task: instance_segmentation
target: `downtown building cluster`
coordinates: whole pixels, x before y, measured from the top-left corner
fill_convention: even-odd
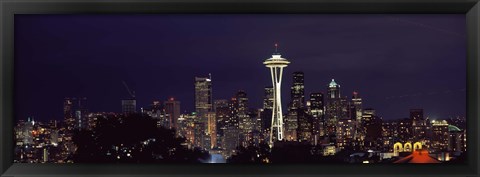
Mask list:
[[[138,110],[135,95],[126,87],[132,97],[121,101],[122,113],[110,113],[104,112],[92,113],[87,110],[87,98],[64,98],[64,121],[37,122],[32,119],[18,121],[15,130],[15,162],[38,163],[69,163],[78,146],[72,142],[73,131],[78,130],[93,130],[97,125],[99,117],[139,114],[146,115],[155,120],[156,126],[175,130],[175,135],[186,139],[184,145],[190,149],[198,149],[214,154],[221,154],[226,160],[238,153],[239,147],[258,147],[262,144],[267,144],[271,147],[292,143],[305,144],[320,150],[322,156],[333,156],[342,151],[352,152],[353,155],[365,152],[379,156],[381,161],[400,157],[419,149],[427,150],[431,156],[441,161],[448,161],[466,151],[466,126],[465,118],[460,117],[431,120],[425,114],[423,109],[411,109],[407,118],[385,120],[372,108],[364,108],[362,96],[356,90],[349,96],[344,95],[340,86],[333,78],[326,86],[326,92],[319,91],[305,95],[304,72],[294,72],[291,78],[293,82],[290,88],[289,99],[285,99],[287,109],[282,111],[279,92],[282,70],[276,79],[273,75],[278,71],[271,68],[273,85],[264,88],[263,108],[251,108],[248,95],[243,89],[233,93],[229,99],[214,99],[213,84],[212,77],[195,77],[193,82],[194,88],[194,111],[181,113],[181,102],[172,97],[162,101],[155,100],[149,105]],[[128,147],[115,146],[111,149],[117,151],[117,158],[133,158]],[[266,60],[274,63],[266,64],[284,67],[289,63],[279,55]]]
[[[444,120],[430,120],[424,114],[423,109],[411,109],[408,118],[384,121],[373,108],[363,108],[362,99],[358,92],[353,92],[350,98],[341,95],[341,87],[333,79],[327,86],[326,95],[322,92],[310,93],[309,97],[305,100],[304,72],[293,72],[293,84],[290,88],[290,98],[283,121],[284,139],[276,142],[281,143],[295,142],[311,144],[313,146],[322,146],[324,156],[333,155],[345,149],[356,152],[372,152],[381,154],[382,158],[390,158],[399,155],[403,152],[411,152],[416,149],[428,149],[432,155],[438,155],[440,161],[448,161],[453,154],[458,155],[466,150],[466,140],[465,119],[461,117],[451,118]],[[230,99],[212,100],[212,80],[208,78],[196,78],[195,84],[196,112],[189,114],[182,114],[178,120],[182,122],[179,127],[180,135],[187,137],[190,146],[199,147],[212,153],[221,153],[227,158],[235,153],[239,146],[257,146],[261,143],[269,143],[271,127],[271,121],[273,98],[273,87],[265,87],[263,102],[263,108],[249,108],[247,93],[241,89]]]

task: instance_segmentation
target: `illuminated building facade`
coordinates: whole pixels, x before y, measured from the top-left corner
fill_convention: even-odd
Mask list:
[[[355,120],[349,119],[340,119],[337,124],[336,127],[336,147],[340,149],[343,149],[348,146],[351,147],[354,139],[355,129]]]
[[[264,88],[263,109],[268,109],[272,110],[273,108],[274,96],[274,92],[273,87],[266,87]]]
[[[311,93],[310,96],[309,100],[307,102],[307,106],[308,112],[311,117],[312,121],[312,134],[314,142],[314,143],[319,141],[320,137],[323,137],[325,134],[325,122],[324,101],[324,97],[323,93],[317,92],[319,93]]]
[[[299,111],[297,110],[291,110],[293,111],[289,111],[285,117],[284,124],[284,137],[286,141],[297,141],[298,139],[297,130],[299,129],[298,124],[298,115]]]
[[[451,149],[449,147],[450,143],[449,124],[444,120],[433,120],[432,123],[432,127],[433,135],[431,143],[431,148],[435,150],[440,152],[443,151],[447,151]]]
[[[398,122],[394,121],[385,121],[383,122],[382,123],[382,141],[383,146],[382,151],[386,152],[390,152],[393,151],[393,145],[394,143],[399,141],[398,137],[398,133],[397,129],[398,125]]]
[[[290,109],[296,109],[303,108],[304,106],[305,99],[304,92],[304,73],[302,72],[294,72],[293,75],[293,84],[291,87],[291,96]]]
[[[307,114],[306,109],[304,105],[305,104],[304,87],[304,72],[293,72],[293,83],[291,87],[290,94],[291,100],[289,106],[288,113],[285,122],[285,136],[287,140],[292,141],[312,141],[312,124],[311,117]]]
[[[180,114],[179,117],[178,122],[177,122],[179,127],[177,131],[180,137],[185,137],[188,148],[190,149],[194,147],[195,137],[194,125],[196,118],[195,114]]]
[[[165,113],[169,115],[169,121],[168,119],[169,124],[169,128],[178,128],[177,121],[180,115],[180,108],[181,110],[180,104],[181,106],[180,101],[176,100],[174,100],[176,99],[172,97],[165,101],[164,104]]]
[[[326,135],[329,136],[335,136],[336,130],[336,125],[339,119],[347,118],[348,115],[347,104],[347,103],[346,99],[341,97],[340,86],[340,85],[336,83],[334,79],[332,79],[330,83],[328,85],[327,91],[326,108],[326,112],[325,125]]]
[[[210,138],[210,143],[209,141],[210,146],[210,150],[211,149],[217,146],[217,127],[216,113],[214,112],[209,112],[206,114],[207,120],[207,133],[206,133]]]
[[[199,147],[206,149],[210,149],[211,145],[211,138],[208,134],[207,130],[208,126],[208,120],[207,116],[208,112],[213,112],[212,87],[212,82],[211,75],[208,77],[195,77],[195,84],[194,82],[195,90],[194,96],[195,108],[196,116],[197,120],[195,123],[195,144]]]
[[[136,99],[123,99],[125,100],[121,100],[122,106],[122,112],[125,114],[137,113],[136,112],[137,103],[136,105]]]
[[[225,123],[229,120],[230,112],[229,104],[228,100],[223,99],[221,100],[215,100],[214,103],[214,107],[216,119],[216,127],[217,141],[215,146],[221,149],[224,149],[223,144],[226,144],[224,143],[223,142],[224,132],[227,128],[227,124]]]
[[[383,146],[381,142],[382,138],[381,134],[382,132],[382,122],[381,118],[376,115],[376,113],[375,109],[369,108],[365,109],[364,109],[362,117],[362,123],[365,130],[366,136],[363,148],[370,149],[378,149],[382,147]]]
[[[212,81],[210,76],[209,78],[203,77],[195,77],[195,107],[195,111],[197,114],[197,118],[201,118],[201,122],[206,122],[206,117],[204,117],[207,112],[209,112],[213,111],[212,98]]]
[[[67,125],[67,129],[69,130],[78,129],[86,129],[88,126],[88,111],[86,105],[86,101],[88,100],[84,97],[80,98],[65,98],[64,101],[64,119]]]
[[[466,150],[462,147],[464,147],[465,143],[464,139],[465,135],[464,131],[463,131],[459,128],[453,125],[449,125],[448,127],[449,131],[449,137],[450,135],[449,142],[449,150],[455,152],[461,152]]]
[[[423,109],[411,109],[410,112],[410,118],[412,122],[412,127],[413,139],[416,141],[423,141],[426,139],[427,133],[427,126],[425,118],[424,119]]]
[[[244,133],[249,133],[247,132],[251,131],[252,127],[249,114],[248,113],[248,99],[246,91],[240,90],[236,93],[235,98],[236,96],[236,101],[234,105],[234,110],[235,115],[233,116],[236,116],[239,122],[239,129]]]
[[[355,136],[354,138],[357,144],[363,144],[363,142],[365,138],[365,132],[363,127],[362,124],[363,109],[362,104],[362,99],[360,96],[359,92],[355,91],[354,91],[352,96],[351,103],[352,108],[350,113],[353,120],[355,120],[355,127],[356,125],[355,132]]]

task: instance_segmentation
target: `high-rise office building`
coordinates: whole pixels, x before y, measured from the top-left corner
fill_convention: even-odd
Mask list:
[[[195,123],[195,136],[196,134],[195,141],[197,146],[206,149],[210,149],[211,145],[211,138],[208,134],[208,119],[207,114],[213,111],[212,84],[211,75],[208,77],[195,77],[195,84],[194,82],[195,90],[195,108],[197,119]]]
[[[64,120],[66,124],[67,128],[67,130],[73,130],[75,126],[74,105],[74,100],[75,102],[76,98],[65,98],[64,101]]]
[[[290,92],[290,96],[291,100],[288,106],[288,113],[287,113],[284,125],[285,125],[285,137],[287,141],[295,141],[300,140],[298,136],[302,136],[299,134],[303,134],[302,140],[304,140],[306,135],[307,136],[312,133],[310,128],[311,124],[308,118],[304,113],[305,110],[303,109],[304,105],[304,72],[293,72],[293,81]]]
[[[200,121],[206,123],[206,120],[205,113],[213,111],[212,98],[212,82],[211,77],[195,77],[195,110],[197,114],[197,118],[199,118],[203,121]]]
[[[355,91],[353,94],[351,101],[354,108],[353,113],[352,111],[352,116],[357,122],[361,123],[362,119],[363,108],[362,107],[362,99],[359,94],[359,93]]]
[[[274,99],[274,91],[273,87],[265,87],[264,90],[263,104],[263,108],[264,109],[260,110],[261,127],[260,130],[265,136],[265,138],[269,140],[270,136],[270,131],[272,123],[272,114]]]
[[[284,137],[286,141],[297,141],[298,139],[297,135],[298,125],[298,115],[299,111],[296,109],[294,110],[292,112],[292,110],[287,113],[285,117],[284,124]]]
[[[301,108],[297,109],[298,126],[297,131],[297,141],[304,142],[314,142],[311,140],[314,140],[313,131],[313,121],[312,116],[310,116],[305,108]]]
[[[215,147],[217,147],[217,127],[216,129],[217,124],[216,117],[216,113],[214,112],[207,112],[206,116],[207,118],[207,133],[206,133],[210,138],[210,142],[207,143],[210,145],[210,149],[212,149]]]
[[[449,136],[450,134],[449,143],[449,151],[459,152],[463,152],[464,151],[463,147],[465,142],[463,141],[465,136],[464,131],[463,131],[459,128],[453,125],[450,125],[448,126],[449,130]]]
[[[230,111],[229,104],[228,100],[215,100],[214,103],[214,107],[216,118],[216,122],[217,122],[216,126],[217,140],[217,144],[216,146],[223,149],[223,141],[224,133],[227,128],[227,122],[229,119],[230,115]]]
[[[33,133],[33,132],[35,121],[29,117],[27,121],[23,124],[21,137],[23,137],[23,144],[21,145],[28,145],[33,144],[33,138],[34,140]]]
[[[398,135],[397,138],[399,142],[404,142],[413,141],[412,124],[412,123],[411,119],[407,118],[402,118],[404,119],[399,120],[397,128]]]
[[[232,97],[230,101],[228,107],[229,105],[229,113],[228,118],[225,122],[227,127],[233,127],[237,129],[239,128],[239,120],[237,114],[238,116],[238,101],[237,97]]]
[[[323,93],[319,92],[317,93],[311,93],[310,96],[309,100],[307,102],[307,106],[308,112],[310,115],[312,119],[312,130],[313,142],[318,142],[322,136],[323,137],[325,134],[325,120],[324,115],[325,117],[324,106],[324,97]]]
[[[64,119],[67,125],[67,130],[72,130],[73,128],[78,129],[86,129],[88,125],[88,112],[87,108],[86,103],[87,98],[83,97],[81,98],[65,98],[64,101]]]
[[[145,114],[146,114],[151,117],[156,121],[157,127],[171,128],[171,123],[170,119],[171,115],[166,113],[164,108],[160,101],[153,101],[153,102],[150,106],[150,107],[143,109],[142,107],[142,113]]]
[[[304,73],[302,72],[294,72],[293,75],[293,83],[291,87],[291,98],[290,109],[296,109],[303,108],[304,106],[305,101],[304,90]]]
[[[436,120],[432,121],[432,127],[433,135],[431,143],[431,148],[438,152],[442,152],[449,151],[450,139],[449,124],[444,120]]]
[[[223,148],[224,146],[226,156],[230,156],[236,153],[236,150],[239,145],[240,147],[240,132],[238,128],[234,127],[227,127],[227,128],[224,133],[225,134],[224,139],[224,143]]]
[[[352,146],[355,130],[355,121],[351,119],[340,119],[337,124],[336,127],[336,146],[340,149],[344,149],[345,147]]]
[[[347,110],[348,103],[346,99],[341,97],[340,90],[340,85],[336,83],[334,79],[332,79],[332,81],[328,84],[326,104],[326,116],[325,121],[326,135],[331,136],[335,136],[336,130],[336,125],[338,121],[338,120],[348,118],[348,108]]]
[[[194,114],[181,114],[179,117],[177,124],[179,126],[178,130],[178,134],[183,137],[185,137],[189,150],[190,149],[194,147],[195,139],[195,130],[194,126],[195,126],[196,115]]]
[[[398,140],[398,134],[397,130],[398,126],[398,122],[396,121],[385,121],[383,122],[382,123],[382,140],[383,146],[382,151],[387,152],[392,152],[393,150],[394,143],[399,142],[404,142]]]
[[[376,113],[375,109],[370,108],[366,108],[363,112],[362,119],[362,126],[364,127],[366,135],[365,138],[364,142],[364,146],[365,148],[374,149],[378,149],[382,147],[381,139],[382,137],[382,119],[376,115]]]
[[[180,101],[176,100],[174,100],[176,99],[172,97],[165,101],[164,104],[165,113],[169,115],[169,128],[173,128],[177,129],[178,125],[177,126],[177,121],[180,115]]]
[[[410,118],[412,122],[412,129],[413,137],[415,141],[424,141],[426,138],[427,132],[426,121],[424,117],[423,109],[410,109]]]
[[[327,98],[332,99],[336,98],[340,98],[341,94],[340,93],[340,85],[336,83],[334,79],[332,79],[328,86],[327,93]]]
[[[423,111],[423,109],[410,109],[410,118],[412,121],[412,126],[420,126],[425,125],[425,121]]]
[[[236,101],[234,106],[236,111],[235,111],[239,121],[239,126],[240,130],[246,133],[248,132],[249,128],[248,126],[250,117],[249,118],[248,109],[248,100],[246,92],[242,90],[239,90],[236,94]]]
[[[272,110],[273,108],[274,96],[274,92],[273,87],[266,87],[264,88],[263,109],[268,109]]]
[[[122,111],[125,115],[126,114],[136,113],[136,99],[132,98],[133,99],[125,99],[121,100],[122,106]]]
[[[356,146],[359,147],[364,143],[364,141],[366,134],[365,130],[363,126],[362,119],[363,114],[362,99],[359,94],[358,92],[354,91],[352,96],[351,103],[350,115],[351,119],[355,121],[354,143],[356,143]]]

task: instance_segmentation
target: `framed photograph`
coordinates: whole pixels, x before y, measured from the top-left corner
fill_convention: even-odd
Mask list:
[[[479,127],[479,44],[480,8],[477,0],[409,1],[268,1],[190,1],[82,1],[70,0],[48,1],[4,1],[0,2],[1,19],[0,126],[0,173],[5,176],[242,176],[479,176]]]

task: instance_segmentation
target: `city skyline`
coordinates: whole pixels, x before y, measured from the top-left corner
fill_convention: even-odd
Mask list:
[[[99,18],[90,16],[72,16],[68,19],[73,23],[71,27],[58,26],[57,22],[68,20],[57,16],[45,15],[41,16],[19,16],[16,31],[19,48],[30,52],[16,53],[16,88],[20,88],[15,94],[17,119],[26,119],[29,115],[41,120],[62,119],[62,105],[56,100],[62,100],[66,97],[87,97],[89,112],[121,112],[120,100],[128,98],[128,94],[121,82],[125,80],[137,95],[137,109],[148,106],[153,100],[164,101],[173,96],[182,103],[181,113],[194,111],[192,81],[194,77],[205,77],[212,73],[213,100],[231,98],[239,89],[248,92],[250,108],[262,108],[264,86],[271,86],[269,74],[261,64],[273,51],[272,43],[280,43],[279,52],[294,63],[285,70],[282,88],[282,100],[289,102],[287,94],[292,83],[292,72],[301,71],[305,72],[305,95],[318,92],[326,93],[327,86],[332,78],[342,86],[342,96],[351,97],[354,91],[358,92],[364,100],[364,107],[376,108],[378,114],[387,120],[408,117],[408,109],[423,108],[430,118],[446,119],[450,116],[465,116],[465,87],[466,83],[464,29],[464,20],[462,15],[374,15],[352,16],[318,15],[276,16],[263,16],[259,18],[237,15],[213,16],[209,15],[191,16],[186,15],[174,16],[108,16]],[[261,27],[259,33],[268,34],[264,39],[250,43],[245,40],[219,40],[241,29],[235,30],[240,22],[251,22],[256,27]],[[302,26],[314,36],[308,41],[305,36],[297,33],[289,36],[286,32],[292,29],[300,30]],[[164,48],[157,47],[155,39],[166,39],[178,42],[166,44],[159,42]],[[237,34],[250,39],[259,35],[242,28],[246,32]],[[160,29],[150,22],[172,25],[168,29]],[[201,25],[195,32],[189,32],[187,27],[192,24]],[[38,35],[28,32],[23,27],[36,27]],[[270,24],[280,24],[273,32],[265,29]],[[212,40],[211,45],[201,46],[201,41]],[[84,34],[84,39],[74,37],[73,33]],[[109,28],[124,24],[126,29]],[[343,29],[331,34],[324,33],[335,29]],[[383,30],[371,32],[374,25]],[[146,34],[152,35],[155,40],[148,40]],[[45,103],[39,108],[35,100]],[[387,47],[382,47],[381,42],[389,42]],[[227,18],[233,22],[223,22]],[[83,27],[79,32],[75,27]],[[353,31],[350,27],[359,27]],[[58,27],[57,32],[51,27]],[[145,35],[134,32],[142,31]],[[318,34],[311,29],[319,30]],[[50,37],[51,42],[44,39]],[[322,23],[323,29],[317,24]],[[170,37],[166,34],[176,34]]]

